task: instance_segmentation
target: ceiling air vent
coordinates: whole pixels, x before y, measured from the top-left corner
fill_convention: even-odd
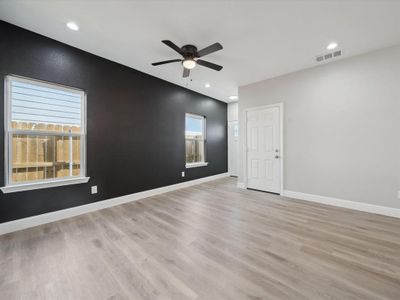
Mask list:
[[[332,58],[336,58],[342,55],[342,51],[340,50],[333,52],[322,55],[317,56],[316,59],[317,62],[321,62],[332,59]]]
[[[335,57],[341,56],[342,53],[340,49],[339,51],[335,51],[333,54],[334,58]]]

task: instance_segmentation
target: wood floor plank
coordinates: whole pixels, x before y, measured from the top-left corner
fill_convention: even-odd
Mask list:
[[[237,188],[235,178],[225,178],[80,216],[0,236],[0,299],[171,299],[176,300],[253,299],[400,299],[400,220],[346,209],[291,199],[271,194]]]

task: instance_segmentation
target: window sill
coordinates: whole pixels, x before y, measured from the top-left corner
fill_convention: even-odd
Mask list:
[[[199,163],[189,163],[184,166],[187,168],[192,168],[199,167],[203,167],[208,165],[208,162],[201,162]]]
[[[60,180],[45,181],[39,182],[34,182],[19,184],[10,185],[6,186],[0,188],[3,193],[10,193],[22,191],[26,191],[47,188],[61,186],[70,185],[75,184],[86,183],[89,181],[90,177],[74,177],[76,178],[71,178]]]

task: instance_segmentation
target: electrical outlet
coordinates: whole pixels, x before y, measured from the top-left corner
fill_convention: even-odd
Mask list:
[[[397,194],[398,199],[400,199],[400,189]]]
[[[181,173],[181,177],[185,177],[185,171],[182,171]]]
[[[98,190],[97,189],[97,185],[95,186],[91,186],[91,194],[97,194]]]

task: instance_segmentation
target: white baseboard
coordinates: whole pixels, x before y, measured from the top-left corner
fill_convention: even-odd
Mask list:
[[[283,191],[282,196],[308,201],[330,205],[345,208],[366,212],[371,213],[383,215],[393,217],[400,218],[400,209],[388,207],[381,206],[359,202],[352,201],[330,197],[304,193],[286,190]]]
[[[66,209],[56,211],[34,216],[16,220],[3,223],[0,224],[0,235],[52,222],[76,216],[114,206],[153,196],[172,191],[211,181],[229,176],[228,172],[211,176],[180,183],[145,191],[105,200]]]
[[[247,188],[245,183],[243,182],[237,182],[237,187],[241,189],[246,189]]]

